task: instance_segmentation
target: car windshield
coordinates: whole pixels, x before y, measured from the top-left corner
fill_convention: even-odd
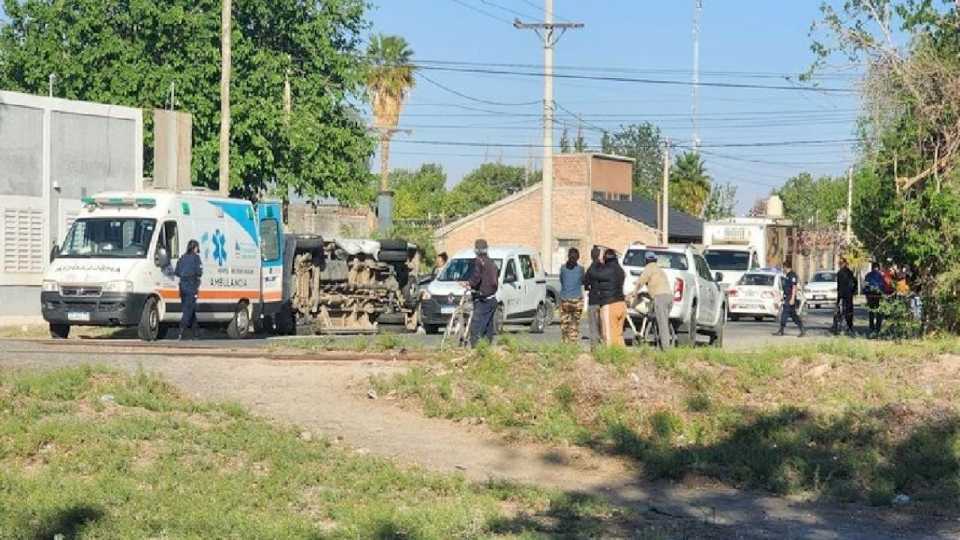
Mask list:
[[[459,282],[468,281],[473,271],[475,258],[456,258],[449,261],[437,278],[437,281],[444,282]],[[497,269],[499,276],[502,265],[502,259],[492,259]]]
[[[711,269],[715,271],[744,271],[749,270],[750,252],[742,251],[712,250],[706,250],[704,255]]]
[[[836,282],[836,274],[832,272],[819,272],[814,275],[811,282]]]
[[[745,274],[738,283],[738,285],[751,286],[763,286],[770,287],[774,286],[775,276],[768,274]]]
[[[661,268],[685,271],[689,269],[685,254],[653,249],[629,249],[623,259],[623,266],[646,266],[645,254],[652,251],[657,257],[657,263]]]
[[[156,220],[140,218],[94,218],[76,220],[72,225],[61,248],[58,256],[64,258],[143,258],[147,255],[156,225]]]

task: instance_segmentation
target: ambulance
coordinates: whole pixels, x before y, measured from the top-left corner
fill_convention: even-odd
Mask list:
[[[284,235],[280,202],[266,202],[255,206],[249,201],[219,197],[203,191],[175,192],[105,193],[83,199],[83,209],[71,225],[62,245],[54,246],[50,264],[42,281],[41,308],[53,338],[67,338],[73,326],[135,327],[141,340],[151,341],[161,338],[180,322],[181,306],[177,279],[172,272],[190,240],[198,241],[203,267],[197,314],[199,324],[225,326],[231,338],[243,338],[253,331],[255,324],[280,312],[283,304]]]

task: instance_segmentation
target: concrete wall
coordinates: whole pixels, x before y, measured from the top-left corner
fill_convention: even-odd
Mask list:
[[[376,219],[373,213],[367,209],[354,209],[331,205],[316,205],[301,203],[289,204],[287,212],[287,227],[294,232],[304,234],[316,234],[326,238],[368,238],[376,229]]]
[[[137,109],[0,91],[0,295],[5,299],[31,295],[40,284],[42,273],[46,268],[51,247],[62,240],[69,225],[80,210],[82,197],[106,190],[133,190],[141,188],[143,179],[142,112]],[[7,315],[34,315],[39,313],[39,302],[28,302]]]

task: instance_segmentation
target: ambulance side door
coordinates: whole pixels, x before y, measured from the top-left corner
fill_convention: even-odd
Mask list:
[[[271,313],[277,310],[282,299],[284,248],[284,233],[282,221],[282,209],[279,202],[268,202],[257,205],[257,213],[259,224],[261,243],[261,294],[267,313]]]

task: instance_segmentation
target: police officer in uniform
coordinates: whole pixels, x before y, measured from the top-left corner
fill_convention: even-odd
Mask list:
[[[492,344],[496,333],[495,314],[497,306],[496,294],[498,289],[498,272],[496,266],[488,256],[488,245],[486,240],[478,239],[475,243],[475,260],[472,274],[469,279],[469,286],[473,293],[473,316],[470,329],[470,338],[471,346],[475,347],[481,338]]]
[[[800,332],[798,337],[805,337],[805,332],[803,324],[798,312],[799,306],[799,299],[797,298],[798,288],[798,275],[793,271],[791,263],[785,263],[784,268],[786,274],[782,281],[783,298],[779,330],[774,335],[779,336],[783,336],[788,319],[792,319],[798,327]]]
[[[187,329],[191,329],[194,338],[197,334],[197,319],[196,315],[197,301],[202,274],[202,262],[199,256],[199,243],[195,240],[189,240],[186,251],[177,262],[174,274],[179,278],[179,290],[181,301],[180,339],[184,339]]]

